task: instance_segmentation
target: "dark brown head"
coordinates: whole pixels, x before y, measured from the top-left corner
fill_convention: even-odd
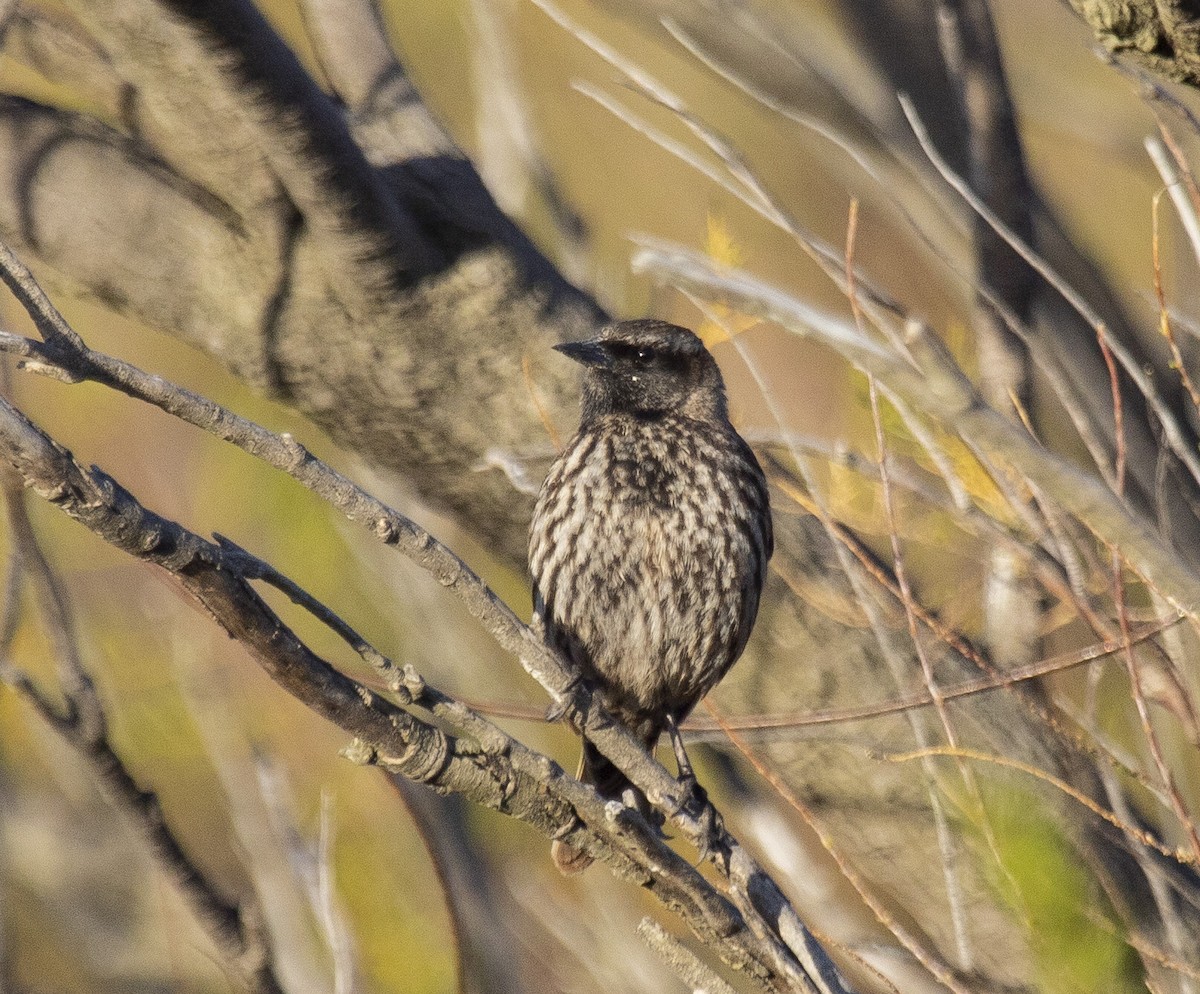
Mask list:
[[[722,421],[728,419],[723,381],[715,361],[694,332],[653,318],[611,323],[595,338],[581,342],[559,344],[555,348],[584,366],[582,424],[608,414],[626,414],[649,419],[673,412],[699,420]]]

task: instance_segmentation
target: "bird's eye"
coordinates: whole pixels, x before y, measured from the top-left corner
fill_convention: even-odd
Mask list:
[[[655,354],[652,350],[623,343],[610,343],[609,349],[613,357],[640,364],[644,364],[652,360]]]

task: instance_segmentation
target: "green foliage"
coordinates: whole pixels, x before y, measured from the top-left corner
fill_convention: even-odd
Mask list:
[[[1018,916],[1028,923],[1040,991],[1044,994],[1080,994],[1102,990],[1114,994],[1144,990],[1142,970],[1134,950],[1121,938],[1119,926],[1112,925],[1094,880],[1069,839],[1064,835],[1061,815],[1048,811],[1042,797],[1009,784],[997,802],[995,794],[988,811],[1003,868],[993,883]]]

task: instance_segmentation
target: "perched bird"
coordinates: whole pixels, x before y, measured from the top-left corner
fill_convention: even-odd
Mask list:
[[[676,727],[740,656],[754,624],[773,539],[766,481],[755,456],[728,420],[723,379],[713,358],[693,332],[656,319],[612,323],[591,340],[554,347],[583,366],[581,427],[551,467],[537,501],[530,532],[529,563],[534,583],[535,618],[547,642],[564,653],[601,694],[604,706],[652,751],[665,728],[672,733],[682,780],[692,776]],[[620,798],[646,811],[646,801],[613,764],[585,739],[579,776],[607,798]],[[560,840],[552,845],[552,856],[563,873],[579,872],[592,860]]]

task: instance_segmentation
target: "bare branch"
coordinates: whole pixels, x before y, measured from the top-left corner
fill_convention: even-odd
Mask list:
[[[940,173],[999,235],[1051,286],[1058,291],[1077,313],[1100,334],[1106,324],[1093,307],[1065,281],[976,195],[963,180],[952,172],[933,146],[911,103],[902,95],[901,104],[922,147]],[[1123,370],[1136,385],[1152,411],[1162,424],[1164,433],[1172,451],[1188,469],[1194,480],[1200,485],[1200,459],[1178,420],[1138,361],[1122,343],[1110,336],[1108,343]]]
[[[547,837],[563,837],[609,863],[618,875],[652,889],[664,904],[681,914],[703,940],[713,945],[730,965],[763,979],[770,970],[762,962],[764,936],[752,937],[737,911],[683,859],[667,848],[639,816],[620,806],[610,811],[591,788],[566,776],[556,764],[501,733],[478,743],[459,739],[423,721],[348,678],[311,652],[251,589],[219,547],[143,508],[127,491],[97,469],[87,471],[4,400],[0,399],[0,443],[7,459],[35,491],[113,545],[168,572],[233,637],[243,644],[270,677],[316,712],[356,737],[349,758],[402,774],[411,779],[456,793],[533,825]],[[764,909],[788,939],[795,939],[789,923],[795,915],[770,896],[778,893],[736,844],[728,848],[734,887],[749,887],[756,899],[746,910]],[[441,697],[423,683],[409,691],[413,701],[451,719],[455,711],[436,708]]]
[[[651,918],[645,917],[637,928],[638,934],[654,952],[658,954],[694,994],[735,994],[732,988],[714,973],[685,946],[671,935]]]
[[[11,470],[4,472],[5,499],[17,557],[24,562],[40,591],[43,615],[63,671],[65,711],[51,710],[47,699],[26,676],[13,673],[6,660],[0,668],[0,676],[27,699],[59,735],[84,760],[112,804],[134,825],[162,872],[172,881],[219,953],[254,994],[284,994],[276,974],[269,938],[255,899],[247,897],[234,904],[224,898],[213,883],[189,857],[166,819],[156,794],[140,787],[109,741],[104,712],[77,649],[70,612],[64,594],[40,550],[24,507],[25,492]]]
[[[1049,783],[1079,804],[1132,838],[1162,855],[1183,865],[1200,866],[1200,858],[1185,849],[1168,846],[1151,833],[1137,825],[1124,823],[1113,813],[1102,808],[1084,794],[1063,781],[1029,764],[1001,756],[983,754],[978,751],[947,746],[939,746],[931,749],[899,754],[880,754],[878,758],[891,762],[902,763],[933,756],[960,759],[968,759],[1016,770]]]
[[[461,599],[471,613],[503,648],[517,656],[526,670],[545,687],[557,704],[564,704],[581,730],[663,811],[698,848],[706,848],[714,865],[730,880],[735,903],[772,955],[774,968],[802,987],[808,981],[793,955],[812,960],[808,948],[813,940],[780,889],[723,826],[715,842],[710,838],[711,826],[678,781],[641,748],[629,731],[609,717],[586,684],[575,680],[563,660],[526,626],[457,555],[409,519],[390,508],[314,457],[290,436],[278,436],[198,396],[90,349],[70,350],[44,343],[50,361],[151,403],[242,448],[296,478],[351,518],[366,525],[379,539],[401,551]],[[451,699],[428,690],[430,700],[478,734],[481,720]],[[427,691],[419,678],[413,690],[403,681],[392,681],[392,689],[418,699]],[[0,334],[0,347],[34,348],[27,340]],[[511,744],[499,730],[487,723],[483,741]],[[205,562],[212,560],[211,551],[192,553]],[[218,556],[229,567],[237,554]],[[17,260],[0,258],[0,264],[19,267]],[[268,671],[288,689],[297,692],[268,667]],[[328,716],[328,701],[314,709]],[[810,976],[822,978],[805,962]],[[98,530],[110,542],[113,535]]]

